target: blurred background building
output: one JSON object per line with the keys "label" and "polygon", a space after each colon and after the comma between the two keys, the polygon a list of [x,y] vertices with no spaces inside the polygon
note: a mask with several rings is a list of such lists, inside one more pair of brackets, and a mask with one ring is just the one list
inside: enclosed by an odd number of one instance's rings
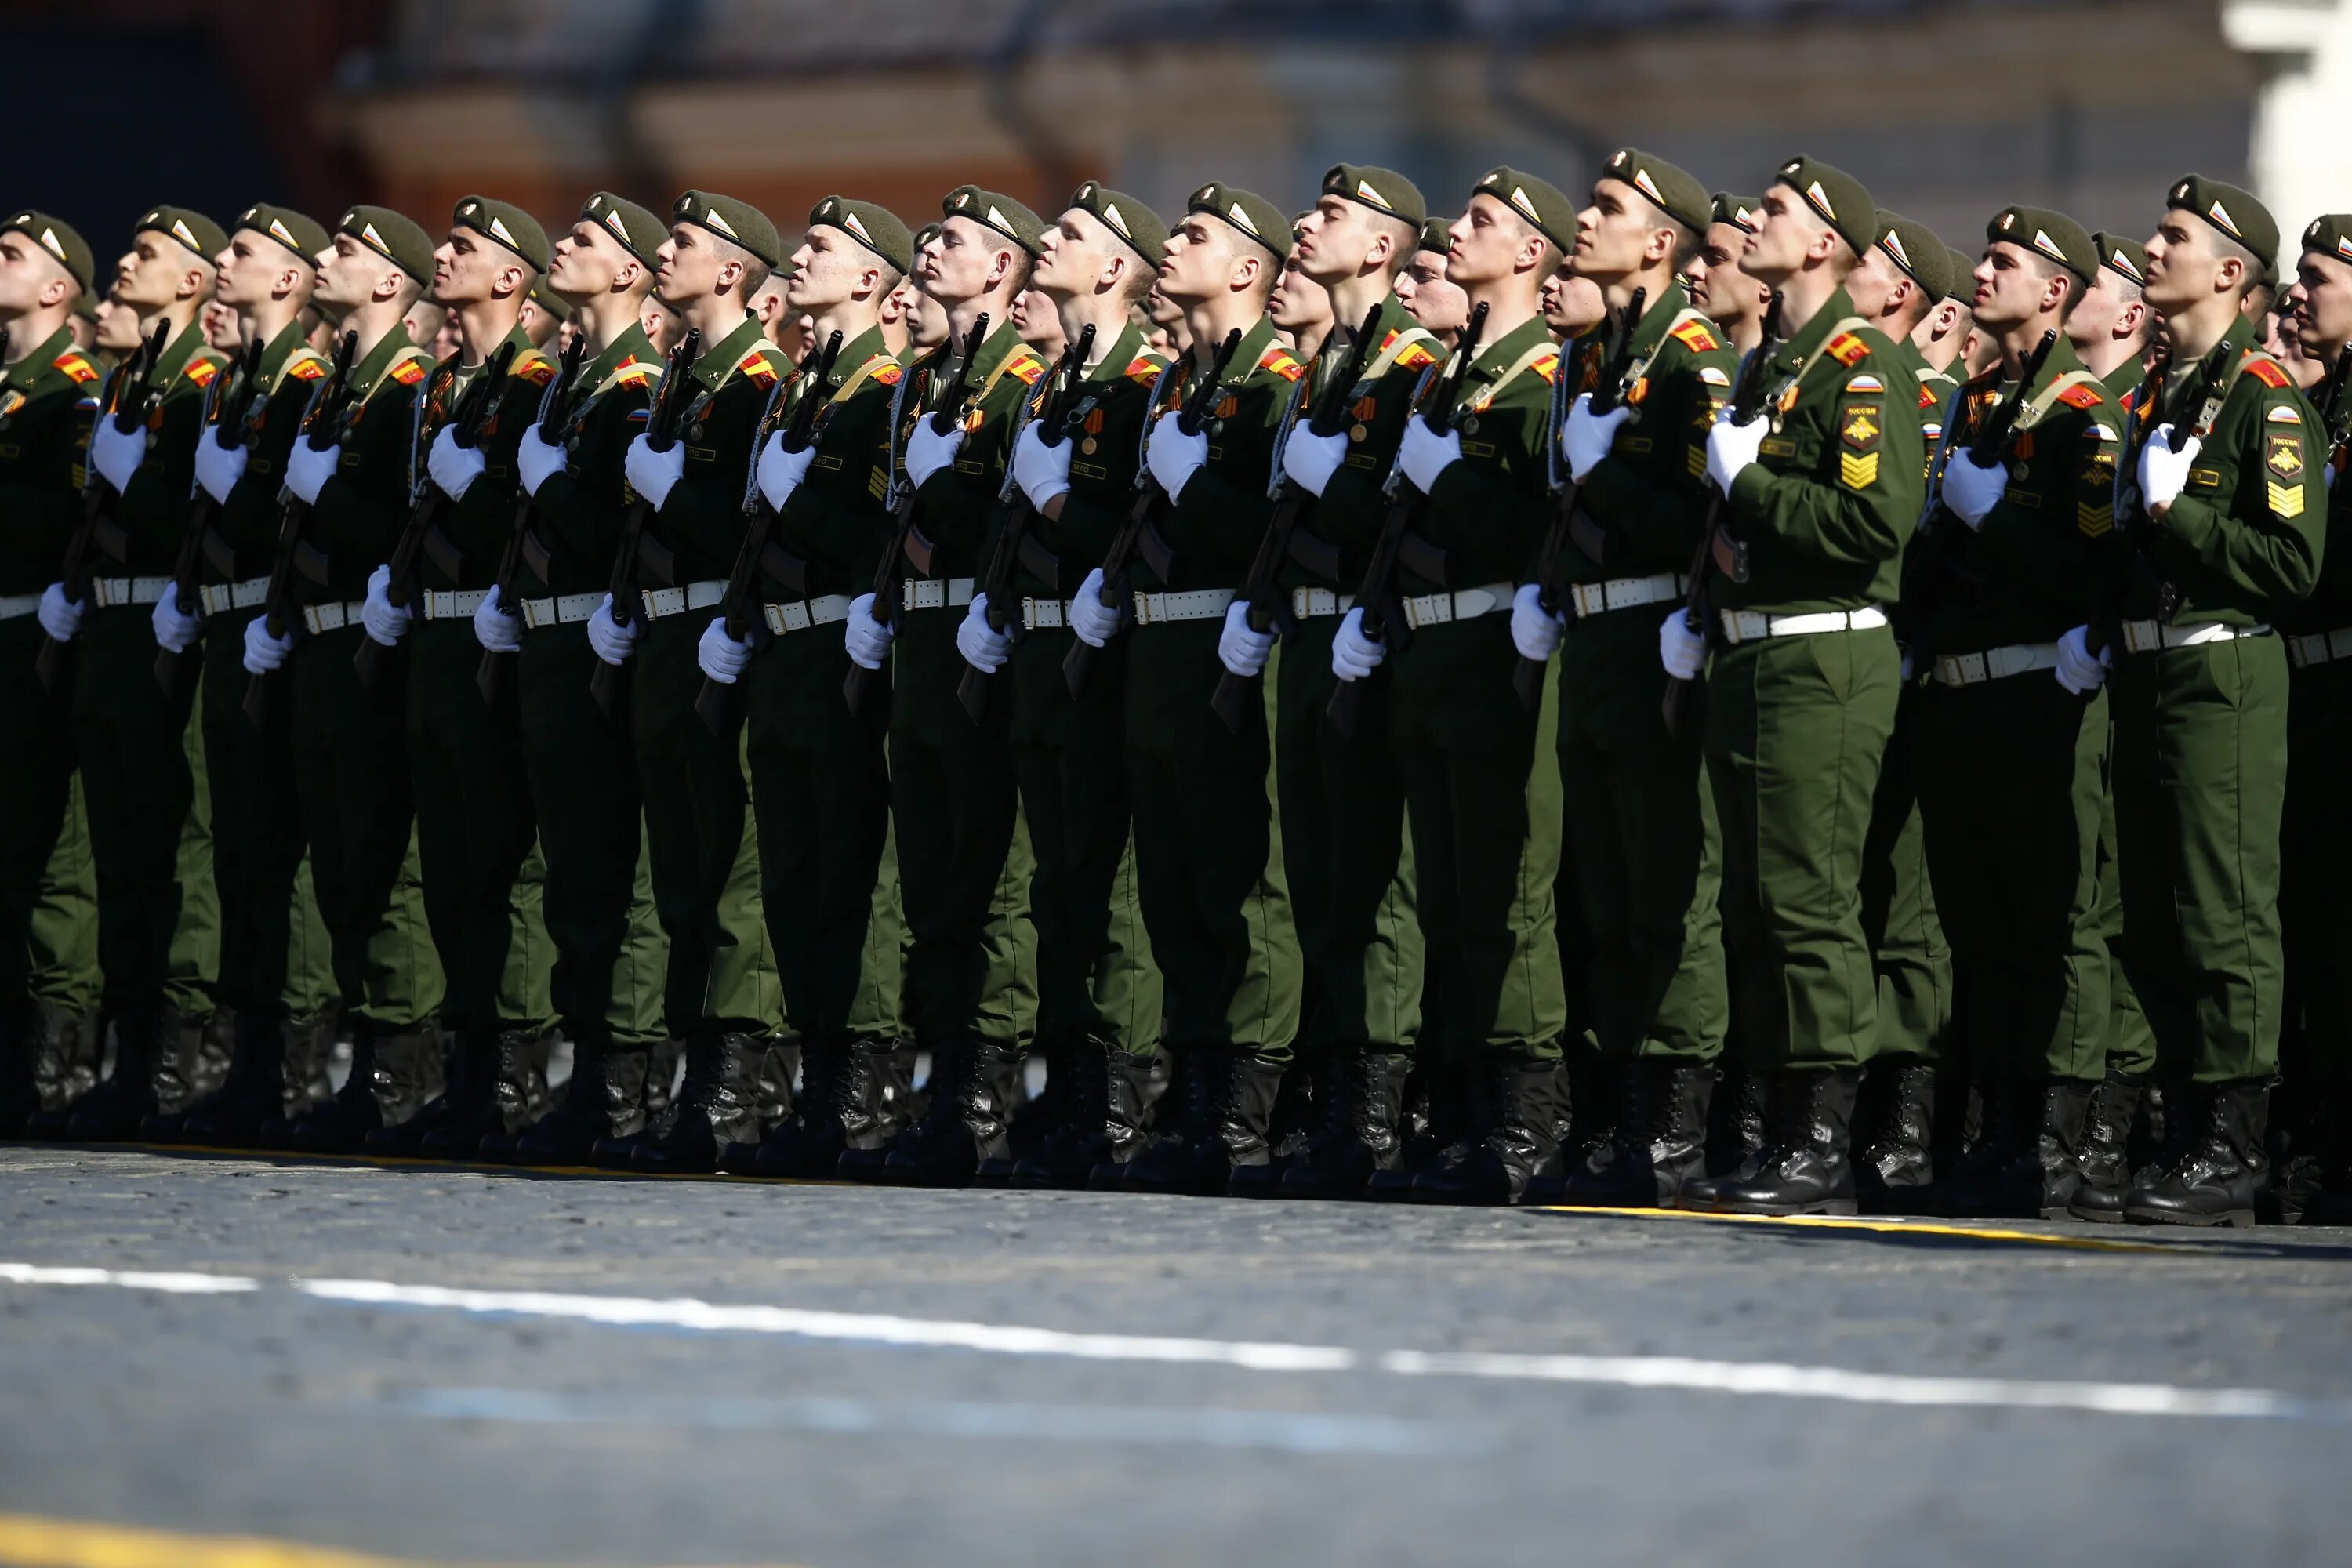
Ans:
{"label": "blurred background building", "polygon": [[265,193],[327,216],[353,198],[388,202],[436,227],[457,195],[483,190],[521,204],[554,226],[600,185],[661,206],[690,183],[761,204],[787,229],[825,192],[855,192],[923,221],[947,189],[971,180],[1054,208],[1081,178],[1100,176],[1166,208],[1213,175],[1304,206],[1324,168],[1341,158],[1398,166],[1442,204],[1495,162],[1515,162],[1579,192],[1607,149],[1633,142],[1727,189],[1756,191],[1783,156],[1802,149],[1850,167],[1879,197],[1973,250],[1987,215],[2017,199],[2060,206],[2094,226],[2145,233],[2168,181],[2190,168],[2253,186],[2292,235],[2315,212],[2352,208],[2352,148],[2336,111],[2352,100],[2352,0],[6,0],[0,21],[16,138],[2,197],[56,209],[106,250],[138,208],[167,198],[224,216]]}

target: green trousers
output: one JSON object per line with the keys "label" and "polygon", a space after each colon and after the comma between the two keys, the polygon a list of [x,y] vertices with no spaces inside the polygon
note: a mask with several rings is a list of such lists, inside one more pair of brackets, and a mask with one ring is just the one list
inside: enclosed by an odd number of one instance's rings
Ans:
{"label": "green trousers", "polygon": [[1858,1069],[1872,1055],[1877,1028],[1877,986],[1871,945],[1864,932],[1861,885],[1866,837],[1881,763],[1895,721],[1900,662],[1890,630],[1875,629],[1760,639],[1719,649],[1706,678],[1704,743],[1724,842],[1723,918],[1736,989],[1735,1005],[1750,1059],[1767,1070]]}
{"label": "green trousers", "polygon": [[1276,686],[1275,744],[1285,868],[1304,966],[1305,990],[1299,1044],[1306,1048],[1367,1046],[1391,1055],[1409,1050],[1421,1033],[1426,954],[1422,936],[1403,785],[1391,738],[1392,678],[1385,669],[1371,676],[1352,738],[1344,738],[1322,716],[1339,682],[1330,668],[1330,649],[1339,616],[1301,620],[1287,637],[1278,672],[1266,678]]}
{"label": "green trousers", "polygon": [[1873,799],[1863,868],[1864,929],[1872,946],[1878,994],[1877,1028],[1872,1055],[1897,1061],[1937,1063],[1946,1059],[1955,1026],[1954,959],[1941,917],[1920,808],[1921,777],[1916,739],[1917,708],[1926,694],[1916,683],[1904,682]]}
{"label": "green trousers", "polygon": [[10,962],[16,969],[21,994],[82,1014],[99,1007],[102,985],[98,950],[96,879],[89,855],[86,809],[78,773],[70,777],[68,801],[47,866],[41,871],[32,900],[26,942],[13,948]]}
{"label": "green trousers", "polygon": [[[1960,687],[1930,687],[1907,718],[1928,860],[1955,966],[1969,992],[1967,1058],[1979,1076],[1992,1079],[2095,1080],[2104,1076],[2112,1019],[2106,942],[2099,922],[2101,843],[2111,724],[2104,690],[2086,704],[2040,670]],[[1882,1055],[1889,1051],[1882,1010]]]}
{"label": "green trousers", "polygon": [[1238,736],[1209,707],[1222,668],[1214,653],[1223,621],[1213,618],[1134,627],[1127,631],[1126,754],[1141,911],[1165,994],[1165,1039],[1171,1052],[1236,1046],[1274,1062],[1289,1060],[1301,1012],[1302,968],[1288,895],[1281,828],[1276,811],[1270,731],[1283,655],[1278,647],[1265,674],[1264,699]]}
{"label": "green trousers", "polygon": [[2280,851],[2287,756],[2288,661],[2279,638],[2269,636],[2122,657],[2109,683],[2116,716],[2114,773],[2127,972],[2154,1031],[2162,1061],[2204,1083],[2269,1078],[2274,1070],[2284,1005]]}
{"label": "green trousers", "polygon": [[1031,630],[1016,644],[1010,664],[991,679],[991,703],[1011,705],[1011,744],[1024,820],[1034,865],[1027,898],[1036,941],[1037,1036],[1054,1043],[1084,1037],[1108,1041],[1132,1055],[1150,1056],[1158,1048],[1164,989],[1145,933],[1132,845],[1125,752],[1125,638],[1102,650],[1085,696],[1073,700],[1060,667],[1076,635],[1065,629]]}
{"label": "green trousers", "polygon": [[1564,811],[1559,773],[1558,689],[1549,680],[1536,712],[1522,706],[1511,684],[1517,657],[1504,614],[1423,628],[1392,654],[1391,743],[1406,794],[1421,919],[1434,1005],[1423,1031],[1449,1058],[1502,1050],[1524,1058],[1559,1056],[1570,1020],[1555,921]]}
{"label": "green trousers", "polygon": [[1569,625],[1559,664],[1559,761],[1570,869],[1586,938],[1587,994],[1593,1037],[1605,1056],[1713,1062],[1723,1053],[1730,1006],[1720,920],[1721,843],[1696,723],[1670,734],[1659,716],[1666,678],[1657,658],[1657,614],[1646,606],[1578,618]]}
{"label": "green trousers", "polygon": [[904,975],[909,943],[901,905],[895,834],[886,825],[884,844],[869,900],[866,945],[861,956],[861,984],[852,1001],[847,1026],[850,1034],[860,1038],[893,1041],[906,1038],[909,1027],[905,1013]]}

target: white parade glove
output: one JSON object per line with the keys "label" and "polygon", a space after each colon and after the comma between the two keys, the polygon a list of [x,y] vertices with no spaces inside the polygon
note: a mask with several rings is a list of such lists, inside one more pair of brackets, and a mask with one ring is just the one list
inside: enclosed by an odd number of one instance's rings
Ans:
{"label": "white parade glove", "polygon": [[1332,672],[1342,681],[1350,681],[1367,677],[1384,661],[1387,650],[1383,644],[1370,639],[1361,632],[1362,608],[1357,605],[1347,612],[1334,638],[1331,658]]}
{"label": "white parade glove", "polygon": [[875,622],[872,613],[874,595],[867,592],[852,600],[845,628],[845,647],[853,662],[866,670],[880,670],[896,632],[893,625]]}
{"label": "white parade glove", "polygon": [[487,593],[474,617],[474,628],[478,644],[486,650],[494,653],[516,653],[520,650],[523,627],[520,617],[503,606],[499,587],[494,584]]}
{"label": "white parade glove", "polygon": [[1067,439],[1047,446],[1037,425],[1033,421],[1023,432],[1015,446],[1013,460],[1014,479],[1034,507],[1042,510],[1052,500],[1069,491],[1073,446]]}
{"label": "white parade glove", "polygon": [[1103,572],[1098,567],[1090,571],[1072,602],[1069,616],[1071,629],[1079,639],[1097,648],[1102,647],[1120,630],[1121,610],[1101,603],[1105,583]]}
{"label": "white parade glove", "polygon": [[414,619],[414,606],[395,606],[388,600],[389,565],[379,565],[370,576],[362,614],[362,622],[367,634],[372,639],[385,647],[393,647],[404,636]]}
{"label": "white parade glove", "polygon": [[1425,495],[1432,494],[1444,470],[1461,458],[1462,449],[1459,430],[1450,429],[1441,435],[1432,429],[1423,416],[1415,416],[1407,425],[1399,457],[1407,479]]}
{"label": "white parade glove", "polygon": [[66,599],[62,583],[53,583],[43,591],[37,611],[37,619],[45,633],[53,640],[59,642],[70,641],[76,637],[89,607],[87,602],[73,602]]}
{"label": "white parade glove", "polygon": [[1172,416],[1160,417],[1153,426],[1147,447],[1147,464],[1152,475],[1171,501],[1180,500],[1182,489],[1207,460],[1209,441],[1206,429],[1187,436],[1179,418]]}
{"label": "white parade glove", "polygon": [[1226,669],[1244,679],[1261,675],[1277,637],[1272,630],[1260,634],[1248,624],[1249,601],[1237,598],[1228,608],[1218,645],[1218,658]]}
{"label": "white parade glove", "polygon": [[517,463],[520,479],[526,493],[534,496],[546,479],[567,467],[568,451],[562,442],[550,444],[543,440],[541,426],[535,424],[525,432],[518,449]]}
{"label": "white parade glove", "polygon": [[1605,413],[1594,413],[1591,393],[1580,395],[1570,410],[1563,430],[1562,444],[1573,480],[1580,484],[1597,464],[1610,453],[1619,429],[1631,418],[1633,409],[1622,402]]}
{"label": "white parade glove", "polygon": [[635,616],[625,626],[617,625],[612,616],[613,599],[608,592],[586,623],[587,637],[598,658],[608,665],[619,666],[628,659],[642,630],[642,616]]}
{"label": "white parade glove", "polygon": [[2087,626],[2077,626],[2064,633],[2057,642],[2058,662],[2053,674],[2059,684],[2074,696],[2087,696],[2102,686],[2112,665],[2111,650],[2104,650],[2095,658],[2088,649]]}
{"label": "white parade glove", "polygon": [[454,426],[445,426],[435,437],[428,454],[427,470],[434,482],[452,500],[461,500],[467,489],[486,469],[488,458],[479,450],[462,447],[457,444]]}
{"label": "white parade glove", "polygon": [[954,425],[943,435],[933,430],[933,418],[927,416],[918,422],[907,443],[904,463],[910,482],[919,489],[936,474],[952,464],[964,438],[965,431],[961,424]]}
{"label": "white parade glove", "polygon": [[2178,447],[2173,443],[2181,438],[2170,425],[2159,427],[2142,447],[2137,476],[2144,505],[2151,513],[2175,500],[2183,490],[2192,463],[2201,447],[2201,439],[2190,435]]}
{"label": "white parade glove", "polygon": [[1344,462],[1349,443],[1345,431],[1325,436],[1317,435],[1304,421],[1293,427],[1285,444],[1282,457],[1284,474],[1314,496],[1320,497],[1333,475]]}
{"label": "white parade glove", "polygon": [[2009,472],[2006,463],[1979,467],[1969,451],[1954,451],[1944,469],[1940,496],[1944,504],[1973,530],[1979,527],[2007,487]]}
{"label": "white parade glove", "polygon": [[1727,499],[1739,472],[1758,460],[1762,444],[1769,429],[1769,420],[1760,416],[1743,426],[1734,423],[1727,407],[1709,430],[1706,446],[1706,469],[1708,478]]}
{"label": "white parade glove", "polygon": [[147,432],[142,424],[127,432],[118,429],[112,416],[100,416],[93,427],[89,443],[89,463],[119,492],[125,490],[131,477],[143,458],[147,445]]}
{"label": "white parade glove", "polygon": [[194,462],[196,479],[202,488],[216,503],[225,504],[233,488],[245,472],[249,455],[241,444],[224,447],[208,433],[201,435],[196,446]]}
{"label": "white parade glove", "polygon": [[153,607],[151,619],[154,637],[159,647],[176,655],[184,652],[195,641],[201,631],[203,623],[201,615],[184,612],[179,608],[177,587],[168,587]]}
{"label": "white parade glove", "polygon": [[748,634],[740,641],[728,636],[724,616],[719,616],[710,621],[698,641],[697,661],[704,675],[723,685],[732,685],[738,680],[749,661],[755,644],[754,637]]}
{"label": "white parade glove", "polygon": [[1660,650],[1662,666],[1669,676],[1681,680],[1696,680],[1706,662],[1706,638],[1688,628],[1685,610],[1677,608],[1662,625],[1660,630]]}
{"label": "white parade glove", "polygon": [[982,592],[975,595],[966,616],[958,627],[956,640],[959,651],[968,664],[985,674],[994,675],[1008,659],[1013,646],[1009,632],[992,630],[987,621],[987,594]]}
{"label": "white parade glove", "polygon": [[1538,662],[1549,660],[1564,639],[1565,616],[1545,611],[1540,603],[1540,586],[1533,583],[1520,585],[1514,595],[1510,628],[1514,644],[1522,657]]}
{"label": "white parade glove", "polygon": [[268,631],[268,615],[255,616],[247,624],[244,635],[243,666],[249,674],[259,675],[273,672],[282,666],[295,644],[291,630],[282,637],[273,637]]}
{"label": "white parade glove", "polygon": [[772,434],[756,463],[756,479],[762,494],[772,507],[780,511],[803,482],[816,456],[814,442],[796,453],[786,450],[782,432]]}
{"label": "white parade glove", "polygon": [[335,473],[342,455],[339,444],[314,449],[306,439],[297,439],[287,461],[286,486],[294,495],[307,504],[314,504],[325,482]]}
{"label": "white parade glove", "polygon": [[625,458],[625,472],[631,488],[658,513],[684,470],[686,452],[684,441],[674,442],[666,453],[654,451],[648,435],[641,434],[631,442]]}

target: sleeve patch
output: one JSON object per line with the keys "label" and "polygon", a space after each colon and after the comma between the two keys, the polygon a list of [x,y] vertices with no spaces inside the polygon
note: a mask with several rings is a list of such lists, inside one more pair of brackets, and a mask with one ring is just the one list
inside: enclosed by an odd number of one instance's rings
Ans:
{"label": "sleeve patch", "polygon": [[1883,381],[1874,375],[1867,374],[1861,374],[1851,377],[1845,387],[1846,395],[1873,394],[1884,393],[1885,388]]}
{"label": "sleeve patch", "polygon": [[1864,454],[1847,451],[1840,452],[1840,479],[1848,489],[1858,491],[1871,488],[1877,479],[1882,454],[1874,450]]}
{"label": "sleeve patch", "polygon": [[1850,408],[1840,428],[1840,437],[1846,446],[1857,451],[1875,451],[1884,434],[1878,408],[1875,405],[1856,405]]}
{"label": "sleeve patch", "polygon": [[2265,415],[2266,422],[2294,425],[2298,425],[2302,423],[2299,412],[2290,405],[2282,404],[2270,408]]}
{"label": "sleeve patch", "polygon": [[1727,388],[1730,384],[1730,378],[1727,373],[1715,366],[1701,366],[1698,373],[1702,384],[1711,386]]}
{"label": "sleeve patch", "polygon": [[1689,321],[1675,329],[1669,335],[1693,352],[1702,353],[1715,351],[1720,346],[1703,322]]}
{"label": "sleeve patch", "polygon": [[2106,535],[2113,528],[2113,507],[2109,503],[2094,504],[2087,502],[2077,502],[2076,512],[2078,531],[2085,537],[2097,538]]}
{"label": "sleeve patch", "polygon": [[2292,384],[2291,379],[2282,367],[2266,356],[2251,357],[2246,366],[2246,374],[2252,375],[2266,386],[2274,390],[2285,389]]}
{"label": "sleeve patch", "polygon": [[2267,437],[2265,465],[2271,474],[2280,480],[2291,484],[2299,484],[2305,474],[2305,466],[2300,435],[2273,435]]}
{"label": "sleeve patch", "polygon": [[78,384],[88,384],[99,380],[99,373],[89,361],[77,351],[67,351],[53,362],[56,368],[62,372]]}
{"label": "sleeve patch", "polygon": [[1871,351],[1866,342],[1853,332],[1840,332],[1826,344],[1825,351],[1841,364],[1851,367],[1868,356]]}
{"label": "sleeve patch", "polygon": [[2058,401],[2069,407],[2085,409],[2102,405],[2105,399],[2095,386],[2079,383],[2061,394]]}

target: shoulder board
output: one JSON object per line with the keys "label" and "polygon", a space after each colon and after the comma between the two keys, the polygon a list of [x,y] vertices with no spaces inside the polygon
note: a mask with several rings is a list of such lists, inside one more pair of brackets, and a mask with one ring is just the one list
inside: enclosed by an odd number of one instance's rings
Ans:
{"label": "shoulder board", "polygon": [[1694,353],[1708,353],[1721,346],[1704,322],[1692,320],[1675,328],[1668,334]]}
{"label": "shoulder board", "polygon": [[221,363],[207,355],[191,360],[184,368],[184,374],[186,381],[199,388],[207,387],[219,373]]}
{"label": "shoulder board", "polygon": [[2274,390],[2285,389],[2293,385],[2292,379],[2284,369],[2266,354],[2250,352],[2244,366],[2244,371],[2268,387]]}
{"label": "shoulder board", "polygon": [[765,349],[755,348],[746,353],[736,367],[739,373],[747,376],[763,388],[773,386],[781,377],[776,365]]}
{"label": "shoulder board", "polygon": [[1549,384],[1556,381],[1561,361],[1559,352],[1553,351],[1541,354],[1530,363],[1530,368]]}
{"label": "shoulder board", "polygon": [[296,353],[283,367],[282,375],[302,381],[310,381],[321,378],[326,374],[327,367],[316,353],[306,349]]}
{"label": "shoulder board", "polygon": [[1871,352],[1868,343],[1853,332],[1839,332],[1825,344],[1825,352],[1842,364],[1851,367],[1867,356]]}
{"label": "shoulder board", "polygon": [[1934,390],[1923,380],[1920,384],[1918,398],[1918,406],[1923,410],[1938,406],[1941,401],[1937,396]]}
{"label": "shoulder board", "polygon": [[510,367],[510,375],[526,379],[535,385],[543,386],[552,380],[556,371],[554,364],[543,355],[532,350],[518,359]]}
{"label": "shoulder board", "polygon": [[419,358],[409,357],[392,366],[390,377],[403,385],[415,385],[424,381],[428,374],[423,362]]}
{"label": "shoulder board", "polygon": [[1148,388],[1156,384],[1159,376],[1164,367],[1164,363],[1150,354],[1140,354],[1134,359],[1123,373],[1125,377]]}
{"label": "shoulder board", "polygon": [[2085,384],[2077,384],[2061,394],[2057,401],[2070,407],[2084,409],[2100,405],[2105,400],[2100,391],[2095,386]]}
{"label": "shoulder board", "polygon": [[657,362],[639,359],[632,354],[615,367],[609,379],[613,384],[633,387],[657,376],[662,367]]}
{"label": "shoulder board", "polygon": [[1277,344],[1268,348],[1255,367],[1260,370],[1270,370],[1289,381],[1297,382],[1304,373],[1304,368],[1287,350]]}
{"label": "shoulder board", "polygon": [[1426,344],[1417,342],[1409,345],[1398,354],[1394,363],[1395,368],[1407,371],[1420,371],[1437,362],[1438,355]]}
{"label": "shoulder board", "polygon": [[1042,359],[1024,345],[1013,352],[1005,367],[1005,372],[1018,378],[1025,384],[1034,385],[1045,374],[1047,368]]}
{"label": "shoulder board", "polygon": [[1845,388],[1846,395],[1866,395],[1880,394],[1885,391],[1885,384],[1879,377],[1866,373],[1857,374],[1850,378]]}
{"label": "shoulder board", "polygon": [[905,375],[905,366],[893,360],[876,369],[868,378],[879,386],[895,386]]}
{"label": "shoulder board", "polygon": [[68,350],[54,359],[53,365],[77,383],[87,384],[100,380],[100,371],[78,350]]}

